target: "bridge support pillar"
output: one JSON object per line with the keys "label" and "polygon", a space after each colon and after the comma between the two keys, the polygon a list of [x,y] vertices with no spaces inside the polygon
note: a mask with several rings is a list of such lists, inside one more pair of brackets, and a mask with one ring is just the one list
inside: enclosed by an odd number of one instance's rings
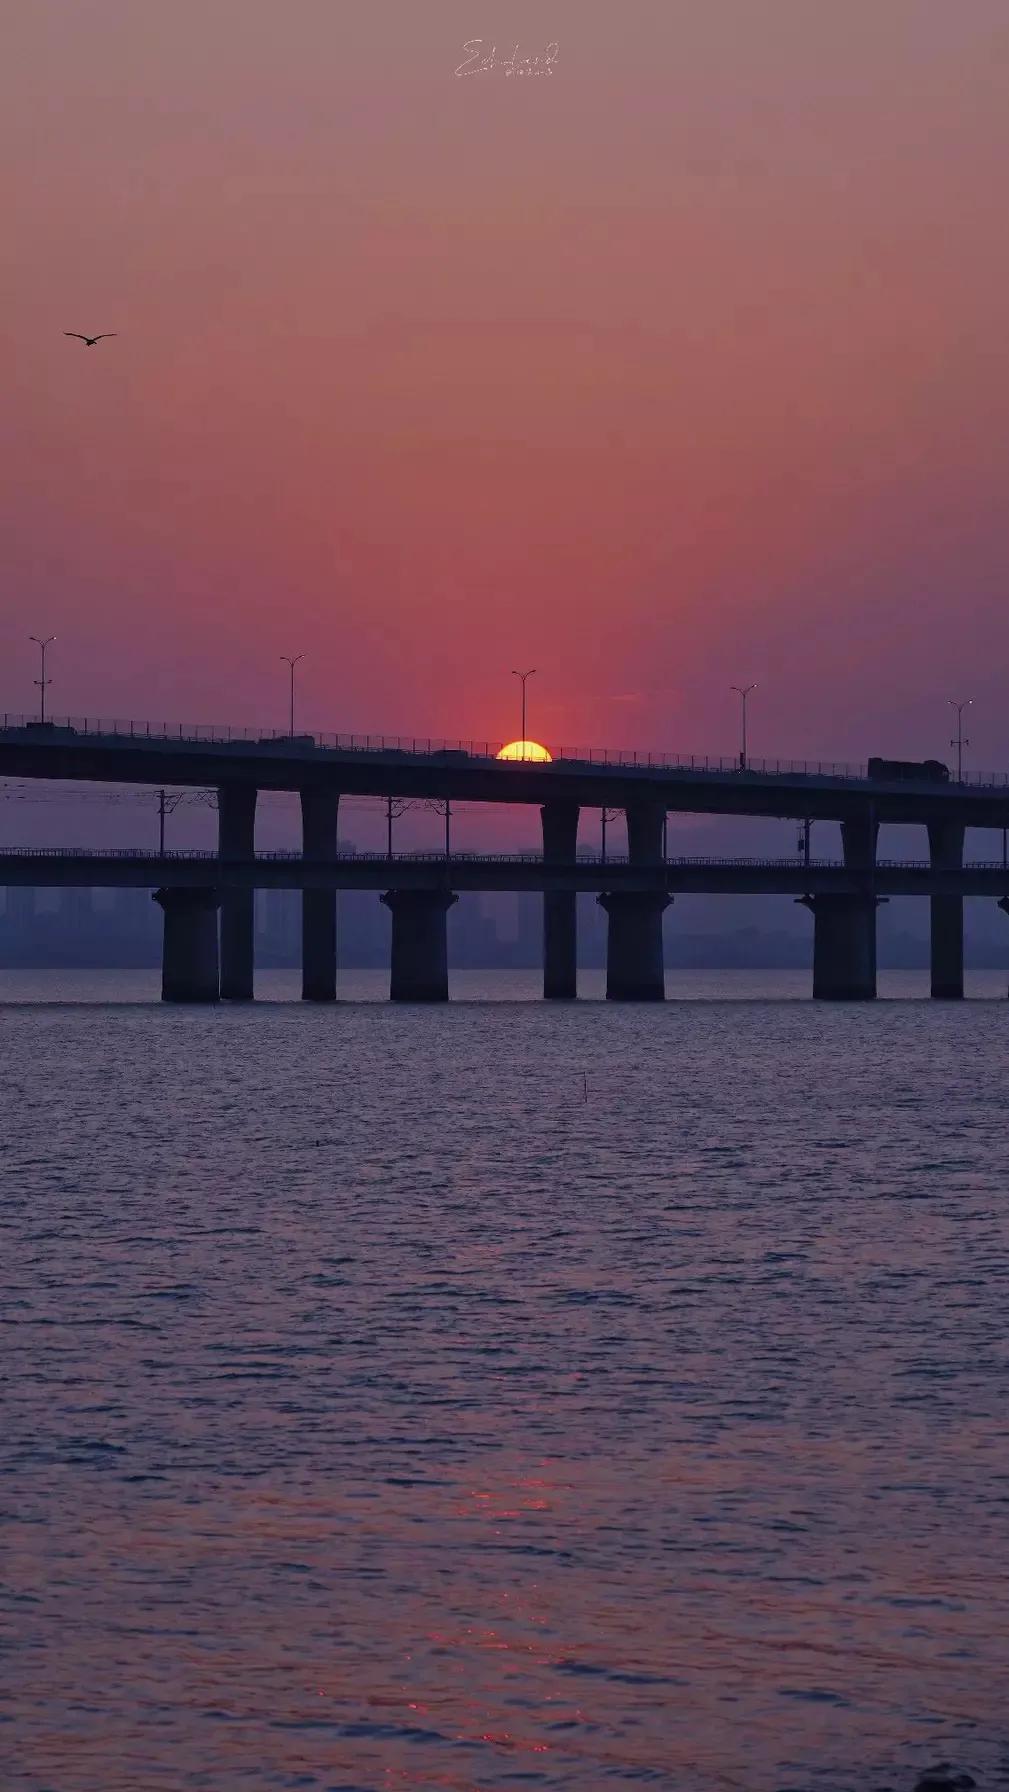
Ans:
{"label": "bridge support pillar", "polygon": [[998,900],[997,907],[1009,916],[1009,897],[1003,897]]}
{"label": "bridge support pillar", "polygon": [[625,810],[629,860],[636,865],[660,865],[663,860],[663,834],[666,812],[664,805],[648,800],[628,806]]}
{"label": "bridge support pillar", "polygon": [[876,911],[880,901],[873,896],[859,893],[832,893],[796,899],[813,912],[814,921],[813,995],[815,999],[836,1000],[874,1000],[877,994]]}
{"label": "bridge support pillar", "polygon": [[440,890],[397,890],[384,893],[380,900],[389,908],[392,918],[392,935],[390,995],[392,1000],[410,1002],[444,1002],[448,999],[447,912],[457,899],[453,893]]}
{"label": "bridge support pillar", "polygon": [[[302,893],[302,1000],[331,1003],[336,997],[337,956],[337,914],[335,890],[304,889]],[[332,861],[336,856],[339,794],[326,790],[302,789],[301,800],[304,858],[316,862]]]}
{"label": "bridge support pillar", "polygon": [[841,822],[842,854],[846,868],[868,873],[875,865],[878,834],[878,825],[871,808],[864,812]]}
{"label": "bridge support pillar", "polygon": [[[957,895],[933,894],[930,898],[930,930],[931,996],[935,999],[962,999],[964,992],[963,969],[963,898]],[[957,870],[962,869],[965,827],[957,823],[941,822],[928,824],[931,863],[934,870]]]}
{"label": "bridge support pillar", "polygon": [[608,915],[606,996],[608,1000],[635,1001],[662,1001],[665,997],[662,916],[672,899],[663,892],[610,892],[600,895],[597,900]]}
{"label": "bridge support pillar", "polygon": [[208,888],[161,888],[152,896],[164,912],[162,976],[162,1000],[168,1002],[203,1003],[218,1002],[220,993],[218,931],[219,892]]}
{"label": "bridge support pillar", "polygon": [[[577,997],[577,899],[574,891],[547,891],[543,895],[543,945],[544,997],[548,999],[571,999]],[[574,863],[576,856],[579,806],[566,801],[554,801],[541,806],[544,863]]]}
{"label": "bridge support pillar", "polygon": [[[224,889],[221,895],[221,962],[220,995],[228,1000],[252,1000],[254,991],[254,888],[244,889]],[[222,785],[218,792],[219,828],[219,854],[222,859],[252,859],[255,851],[255,818],[257,794],[256,788],[244,785]]]}

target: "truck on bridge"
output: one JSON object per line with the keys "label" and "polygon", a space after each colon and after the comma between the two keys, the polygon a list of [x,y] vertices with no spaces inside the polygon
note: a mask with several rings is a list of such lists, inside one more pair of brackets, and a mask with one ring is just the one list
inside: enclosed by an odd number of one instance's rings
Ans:
{"label": "truck on bridge", "polygon": [[950,774],[947,766],[936,760],[913,762],[886,759],[881,757],[870,757],[867,766],[868,778],[874,779],[915,782],[949,782]]}

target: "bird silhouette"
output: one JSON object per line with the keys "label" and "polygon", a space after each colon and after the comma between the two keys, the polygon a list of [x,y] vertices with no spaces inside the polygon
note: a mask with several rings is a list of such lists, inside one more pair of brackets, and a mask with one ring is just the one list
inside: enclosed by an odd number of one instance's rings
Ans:
{"label": "bird silhouette", "polygon": [[109,332],[90,337],[77,332],[63,332],[66,337],[73,337],[84,342],[86,346],[93,346],[99,341],[108,337],[117,335],[117,333]]}

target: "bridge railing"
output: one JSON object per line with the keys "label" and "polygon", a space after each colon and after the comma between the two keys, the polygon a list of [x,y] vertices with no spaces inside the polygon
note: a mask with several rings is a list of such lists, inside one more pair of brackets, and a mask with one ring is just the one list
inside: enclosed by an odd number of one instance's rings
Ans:
{"label": "bridge railing", "polygon": [[[42,724],[36,715],[4,713],[0,719],[0,732],[26,732],[39,744],[47,740],[58,744],[68,736],[85,737],[96,743],[153,742],[188,745],[268,747],[308,756],[317,751],[423,757],[441,756],[494,763],[503,745],[500,741],[349,733],[292,734],[288,731],[233,727],[229,725],[156,722],[81,716],[54,717]],[[738,776],[742,782],[752,777],[795,776],[866,781],[868,776],[866,764],[806,759],[749,758],[744,768],[737,756],[691,755],[578,745],[553,749],[553,764]],[[968,773],[958,782],[973,788],[1009,788],[1009,773],[977,772]],[[528,766],[538,769],[540,762],[529,760]],[[933,789],[932,782],[922,779],[922,784]],[[506,761],[510,768],[521,762]]]}
{"label": "bridge railing", "polygon": [[[626,853],[577,852],[574,861],[544,859],[542,852],[524,851],[501,853],[413,851],[395,853],[343,850],[321,862],[327,864],[353,863],[358,865],[424,863],[456,865],[536,865],[555,870],[573,864],[586,867],[625,866],[633,864]],[[163,853],[145,848],[0,846],[0,860],[11,858],[27,860],[221,863],[221,855],[214,849],[166,849]],[[673,869],[706,868],[827,871],[851,871],[861,876],[863,867],[845,865],[843,860],[817,857],[787,856],[697,855],[671,857],[637,864],[643,872],[657,867]],[[936,869],[928,859],[878,859],[873,867],[864,867],[865,871],[931,871]],[[254,863],[301,863],[305,856],[294,848],[258,851],[251,857]],[[1003,859],[964,861],[962,871],[997,871],[1009,874],[1009,866]]]}
{"label": "bridge railing", "polygon": [[[103,742],[154,741],[168,744],[276,747],[288,752],[311,754],[315,750],[428,757],[440,755],[495,762],[505,743],[491,740],[321,732],[291,735],[290,730],[243,728],[225,725],[139,721],[86,716],[51,718],[44,724],[35,716],[5,713],[0,720],[0,730],[29,732],[40,742],[69,734]],[[747,775],[793,774],[857,778],[865,776],[865,767],[850,762],[772,759],[752,759],[741,769],[738,756],[694,755],[577,745],[552,750],[553,763]],[[516,763],[537,767],[542,761],[502,761],[513,768]]]}

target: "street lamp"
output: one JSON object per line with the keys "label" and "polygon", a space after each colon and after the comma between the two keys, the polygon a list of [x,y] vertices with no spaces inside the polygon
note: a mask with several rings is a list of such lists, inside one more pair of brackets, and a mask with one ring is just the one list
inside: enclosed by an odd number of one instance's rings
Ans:
{"label": "street lamp", "polygon": [[[521,731],[520,738],[524,748],[527,739],[526,728],[526,714],[527,706],[526,687],[528,678],[535,674],[536,668],[523,671],[513,670],[512,674],[521,680]],[[522,758],[527,758],[524,750]]]}
{"label": "street lamp", "polygon": [[293,738],[295,731],[295,667],[305,655],[302,653],[295,656],[280,655],[281,660],[289,665],[290,673],[290,698],[289,721],[289,734]]}
{"label": "street lamp", "polygon": [[958,702],[951,699],[947,699],[948,704],[956,711],[957,719],[957,735],[951,739],[950,745],[957,747],[957,781],[962,783],[962,754],[964,746],[969,746],[971,742],[963,737],[962,726],[962,713],[965,708],[972,706],[972,700],[968,699]]}
{"label": "street lamp", "polygon": [[757,688],[756,681],[744,687],[733,685],[729,688],[741,696],[741,750],[739,760],[740,770],[746,770],[747,764],[747,698],[752,691]]}
{"label": "street lamp", "polygon": [[55,636],[49,637],[44,639],[30,635],[30,640],[40,647],[41,659],[41,677],[33,681],[40,688],[40,721],[44,726],[46,718],[46,686],[53,681],[46,678],[46,654],[48,646],[54,642]]}

